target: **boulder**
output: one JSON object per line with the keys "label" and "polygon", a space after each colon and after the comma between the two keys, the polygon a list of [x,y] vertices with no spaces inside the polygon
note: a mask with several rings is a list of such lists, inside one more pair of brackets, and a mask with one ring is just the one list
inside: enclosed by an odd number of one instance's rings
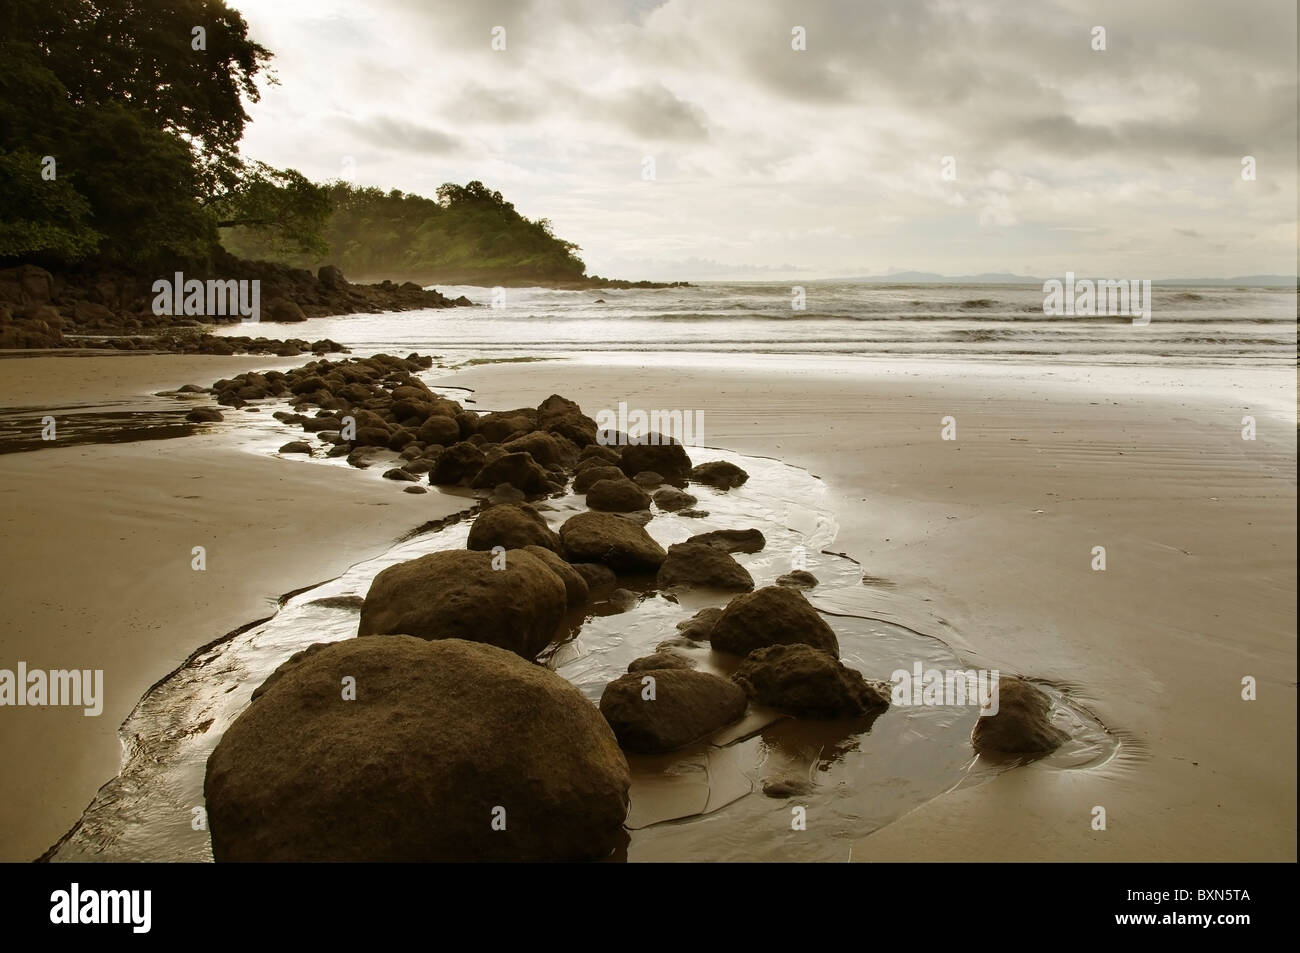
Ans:
{"label": "boulder", "polygon": [[573,482],[573,493],[586,494],[596,482],[604,480],[617,480],[626,479],[621,470],[614,466],[601,464],[597,464],[578,471]]}
{"label": "boulder", "polygon": [[607,513],[588,512],[574,515],[561,526],[559,533],[563,555],[571,562],[591,562],[602,563],[616,572],[656,572],[666,557],[665,551],[643,528],[632,522]]}
{"label": "boulder", "polygon": [[664,487],[655,491],[652,498],[654,503],[662,510],[672,512],[684,509],[698,502],[696,497],[681,490],[671,487]]}
{"label": "boulder", "polygon": [[717,530],[692,536],[686,542],[702,543],[718,547],[729,553],[757,553],[765,547],[765,538],[759,530],[753,528],[741,530]]}
{"label": "boulder", "polygon": [[320,284],[330,290],[341,290],[347,287],[348,283],[340,269],[332,265],[324,265],[317,271],[317,278]]}
{"label": "boulder", "polygon": [[1050,719],[1051,701],[1048,695],[1027,680],[1013,677],[999,677],[997,692],[997,714],[979,716],[972,732],[972,746],[981,753],[1042,755],[1051,752],[1069,739],[1069,735],[1052,725]]}
{"label": "boulder", "polygon": [[278,452],[286,454],[305,454],[310,455],[312,452],[312,446],[306,441],[291,441],[281,446]]}
{"label": "boulder", "polygon": [[429,483],[436,485],[466,485],[481,471],[485,456],[479,447],[467,442],[458,442],[446,448],[429,474]]}
{"label": "boulder", "polygon": [[546,493],[549,487],[547,472],[535,462],[529,452],[511,452],[485,463],[480,472],[470,483],[471,488],[491,488],[501,483],[508,483],[529,495],[540,495]]}
{"label": "boulder", "polygon": [[219,410],[209,407],[199,407],[193,409],[186,414],[186,420],[192,422],[219,422],[225,419]]}
{"label": "boulder", "polygon": [[724,611],[716,607],[709,607],[700,610],[689,619],[677,623],[676,627],[683,637],[696,641],[709,641],[714,627]]}
{"label": "boulder", "polygon": [[647,510],[651,502],[651,497],[639,485],[621,475],[618,479],[601,479],[592,484],[587,492],[586,499],[587,504],[592,510],[623,513]]}
{"label": "boulder", "polygon": [[659,443],[631,443],[623,448],[620,461],[621,469],[629,478],[642,471],[652,471],[663,475],[665,481],[680,486],[685,485],[691,473],[691,462],[683,446],[672,438],[659,434],[646,435]]}
{"label": "boulder", "polygon": [[373,579],[360,614],[358,636],[404,634],[430,640],[452,638],[486,642],[515,652],[524,658],[533,659],[553,638],[567,608],[567,594],[562,580],[536,557],[519,549],[505,552],[504,569],[494,569],[494,556],[485,552],[465,550],[439,551],[385,568]]}
{"label": "boulder", "polygon": [[561,465],[571,465],[576,457],[576,450],[571,446],[567,446],[558,438],[550,433],[535,431],[506,442],[503,447],[509,452],[525,452],[530,454],[535,461],[544,467],[554,464]]}
{"label": "boulder", "polygon": [[383,479],[408,482],[417,482],[419,478],[417,475],[402,468],[391,468],[382,474]]}
{"label": "boulder", "polygon": [[803,644],[781,644],[758,649],[749,654],[732,675],[732,680],[742,687],[752,701],[798,716],[826,719],[856,717],[888,708],[891,685],[886,682],[870,682],[858,672],[845,666],[836,658],[819,649]]}
{"label": "boulder", "polygon": [[651,754],[671,751],[701,739],[743,717],[747,706],[746,696],[740,687],[718,676],[687,669],[674,668],[645,670],[620,676],[606,686],[599,704],[600,712],[609,723],[621,747],[626,751]]}
{"label": "boulder", "polygon": [[295,302],[289,299],[281,297],[276,297],[267,302],[266,311],[269,321],[273,323],[284,323],[299,322],[307,320],[302,308]]}
{"label": "boulder", "polygon": [[668,548],[666,558],[658,572],[657,583],[662,588],[678,585],[695,586],[729,590],[749,591],[755,587],[751,574],[723,549],[705,544],[688,542],[672,545]]}
{"label": "boulder", "polygon": [[585,604],[589,597],[590,588],[584,576],[551,549],[536,545],[529,545],[520,548],[541,561],[559,577],[565,587],[569,608],[571,609]]}
{"label": "boulder", "polygon": [[438,414],[430,414],[423,421],[416,432],[416,438],[421,442],[427,445],[437,445],[449,447],[458,443],[460,439],[460,428],[454,419]]}
{"label": "boulder", "polygon": [[[630,780],[627,764],[607,723],[577,689],[556,674],[492,646],[456,640],[428,642],[405,635],[384,639],[351,639],[313,646],[291,657],[259,688],[252,703],[227,730],[208,759],[204,788],[214,859],[219,862],[386,862],[573,861],[605,858],[623,842]],[[341,700],[343,679],[355,679],[356,700]]]}
{"label": "boulder", "polygon": [[630,673],[663,669],[690,669],[696,667],[696,662],[692,659],[671,651],[657,651],[649,655],[638,658],[630,662],[626,670]]}
{"label": "boulder", "polygon": [[796,570],[780,576],[775,581],[776,585],[789,588],[802,589],[815,588],[818,584],[818,579],[812,573],[802,570]]}
{"label": "boulder", "polygon": [[601,587],[615,584],[617,578],[615,572],[608,567],[598,563],[575,562],[569,564],[587,583],[589,590],[593,590]]}
{"label": "boulder", "polygon": [[466,546],[470,550],[490,550],[497,545],[508,550],[536,546],[557,552],[559,548],[559,538],[548,526],[545,520],[538,511],[526,503],[495,505],[483,510],[475,519],[470,529]]}
{"label": "boulder", "polygon": [[735,464],[723,461],[711,461],[693,467],[689,474],[692,482],[704,484],[725,490],[743,485],[749,478],[748,473]]}
{"label": "boulder", "polygon": [[768,586],[733,598],[723,610],[710,635],[714,650],[745,656],[757,649],[779,644],[807,644],[825,651],[837,659],[840,653],[837,638],[831,628],[799,591],[776,586]]}

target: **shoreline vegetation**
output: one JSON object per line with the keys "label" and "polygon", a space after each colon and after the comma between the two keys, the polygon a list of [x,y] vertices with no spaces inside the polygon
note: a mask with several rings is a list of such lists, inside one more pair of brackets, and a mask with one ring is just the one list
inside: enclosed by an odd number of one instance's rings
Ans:
{"label": "shoreline vegetation", "polygon": [[[260,281],[270,321],[281,322],[335,314],[463,305],[421,286],[453,277],[496,285],[543,284],[576,288],[651,286],[588,277],[576,244],[556,237],[547,219],[530,220],[482,182],[441,185],[435,199],[341,182],[314,183],[295,169],[277,169],[242,155],[239,146],[250,118],[244,105],[259,102],[273,53],[250,38],[240,13],[212,0],[109,5],[82,0],[11,0],[0,14],[0,279],[0,349],[88,347],[226,354],[242,351],[282,354],[339,350],[325,342],[205,337],[195,329],[221,312],[174,318],[149,308],[149,289],[177,273],[225,282]],[[190,37],[194,23],[206,23],[201,45],[177,44],[175,37]],[[374,284],[352,284],[341,279],[346,272],[382,277]]]}

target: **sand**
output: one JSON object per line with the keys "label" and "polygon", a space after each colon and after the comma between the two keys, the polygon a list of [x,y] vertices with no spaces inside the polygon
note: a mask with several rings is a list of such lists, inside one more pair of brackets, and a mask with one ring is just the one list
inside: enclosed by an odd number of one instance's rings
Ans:
{"label": "sand", "polygon": [[[1295,861],[1296,852],[1296,448],[1294,375],[1237,371],[1113,372],[861,364],[855,369],[746,372],[630,364],[609,368],[559,363],[478,367],[452,377],[486,407],[519,406],[557,390],[591,412],[625,399],[630,407],[705,410],[705,444],[781,459],[819,474],[833,491],[840,533],[834,545],[893,586],[863,586],[863,610],[943,638],[973,664],[1062,682],[1125,741],[1116,760],[1083,772],[1032,765],[945,795],[852,845],[852,860],[1074,860]],[[1241,440],[1242,414],[1257,415],[1258,440]],[[957,440],[940,440],[941,417],[956,418]],[[1241,700],[1243,676],[1258,680],[1257,701]],[[1092,571],[1093,546],[1106,547],[1107,570]],[[1096,806],[1106,810],[1106,831],[1091,829]]]}
{"label": "sand", "polygon": [[[1294,377],[1209,372],[1121,373],[860,363],[742,371],[701,368],[676,354],[672,365],[540,363],[479,366],[443,380],[475,389],[479,409],[533,405],[553,391],[579,401],[588,413],[617,404],[705,411],[705,443],[802,465],[828,482],[841,530],[835,545],[888,585],[863,586],[860,610],[944,638],[973,664],[1063,682],[1123,740],[1120,756],[1099,768],[1067,772],[1035,764],[944,795],[875,833],[844,845],[854,860],[1295,860],[1296,504]],[[30,859],[60,836],[118,764],[113,733],[139,696],[201,644],[271,611],[275,595],[327,578],[454,503],[429,495],[411,498],[362,474],[241,453],[212,436],[0,456],[10,620],[0,645],[0,665],[104,667],[109,701],[97,720],[62,709],[0,709],[0,755],[23,768],[0,777],[0,859]],[[52,404],[92,391],[122,400],[188,381],[204,384],[242,369],[293,365],[259,358],[99,357],[0,361],[0,406]],[[1259,440],[1241,441],[1240,417],[1258,414]],[[190,570],[190,547],[208,546],[208,572]],[[1258,701],[1241,701],[1241,677],[1258,679]],[[941,417],[956,417],[957,440],[940,440]],[[1094,545],[1107,550],[1107,571],[1090,569]],[[1107,830],[1090,828],[1095,805],[1107,810]]]}
{"label": "sand", "polygon": [[[362,471],[298,463],[242,451],[216,434],[168,440],[92,445],[0,455],[0,514],[5,542],[0,552],[0,575],[5,579],[5,624],[0,635],[0,667],[103,669],[106,702],[101,716],[85,717],[79,708],[0,707],[0,861],[35,859],[74,823],[99,787],[116,774],[122,756],[117,730],[141,696],[198,648],[255,619],[271,616],[279,595],[336,576],[354,563],[384,552],[395,538],[426,521],[453,512],[463,504],[432,492],[418,497]],[[243,370],[301,365],[303,359],[115,355],[109,357],[0,359],[0,406],[54,407],[92,403],[115,407],[150,407],[164,400],[147,395],[189,382],[205,385]],[[194,546],[206,547],[206,571],[191,569]]]}

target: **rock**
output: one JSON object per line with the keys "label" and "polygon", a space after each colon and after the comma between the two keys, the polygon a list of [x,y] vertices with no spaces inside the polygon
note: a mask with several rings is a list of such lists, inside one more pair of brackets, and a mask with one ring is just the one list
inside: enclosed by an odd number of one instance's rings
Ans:
{"label": "rock", "polygon": [[623,513],[645,510],[649,507],[652,498],[640,487],[624,476],[617,479],[604,479],[596,481],[587,492],[586,503],[592,510]]}
{"label": "rock", "polygon": [[837,639],[833,631],[799,591],[775,586],[766,586],[754,592],[736,596],[724,608],[709,637],[715,650],[746,656],[754,650],[772,645],[802,643],[824,650],[838,660],[840,652]]}
{"label": "rock", "polygon": [[617,588],[610,592],[607,598],[607,602],[620,613],[630,611],[638,605],[640,600],[638,594],[623,588]]}
{"label": "rock", "polygon": [[1054,750],[1069,739],[1069,735],[1052,725],[1049,717],[1052,705],[1048,695],[1028,681],[1013,677],[999,677],[997,692],[998,711],[994,715],[980,715],[972,732],[972,744],[980,753],[1009,754],[1045,754]]}
{"label": "rock", "polygon": [[485,463],[480,472],[470,483],[471,488],[494,487],[501,483],[508,483],[531,496],[545,494],[549,485],[546,471],[534,461],[529,452],[512,452]]}
{"label": "rock", "polygon": [[718,547],[729,553],[757,553],[765,547],[765,537],[758,529],[731,530],[727,529],[708,532],[690,537],[686,542],[703,543]]}
{"label": "rock", "polygon": [[305,454],[310,455],[312,452],[312,446],[306,441],[291,441],[281,446],[278,452],[285,454]]}
{"label": "rock", "polygon": [[423,494],[428,492],[424,486],[416,484],[414,485],[410,485],[403,488],[403,492],[413,494]]}
{"label": "rock", "polygon": [[466,485],[481,471],[484,460],[483,451],[473,444],[461,441],[448,447],[439,457],[437,463],[429,473],[429,483],[437,485]]}
{"label": "rock", "polygon": [[738,466],[729,462],[719,461],[711,461],[693,467],[690,473],[690,481],[716,487],[725,490],[743,485],[749,478],[748,473]]}
{"label": "rock", "polygon": [[691,462],[683,446],[663,434],[652,434],[647,436],[659,439],[660,443],[631,443],[623,448],[620,465],[624,473],[630,477],[642,471],[652,471],[663,475],[665,481],[683,487],[690,476]]}
{"label": "rock", "polygon": [[670,651],[657,652],[634,660],[628,665],[627,671],[631,673],[664,669],[690,669],[695,668],[696,664],[694,660]]}
{"label": "rock", "polygon": [[199,407],[189,411],[186,415],[186,420],[193,422],[219,422],[225,420],[220,411],[209,407]]}
{"label": "rock", "polygon": [[552,465],[571,465],[576,458],[577,450],[571,446],[565,447],[560,440],[550,433],[535,431],[509,441],[503,446],[509,452],[528,452],[536,462],[544,467]]}
{"label": "rock", "polygon": [[416,432],[416,439],[427,445],[437,445],[450,447],[460,441],[460,428],[454,419],[434,413],[425,419]]}
{"label": "rock", "polygon": [[796,570],[780,576],[775,581],[775,585],[797,589],[809,589],[818,586],[818,579],[812,573],[802,570]]}
{"label": "rock", "polygon": [[116,321],[116,316],[111,310],[103,305],[84,300],[78,300],[74,306],[73,316],[78,324],[92,324],[97,322],[112,323]]}
{"label": "rock", "polygon": [[283,323],[298,322],[307,320],[306,316],[299,305],[295,302],[286,298],[277,297],[269,300],[266,305],[267,319],[273,323]]}
{"label": "rock", "polygon": [[596,563],[575,562],[570,564],[573,569],[581,575],[588,585],[589,590],[594,590],[603,586],[612,585],[616,582],[616,574],[606,566]]}
{"label": "rock", "polygon": [[681,510],[698,502],[696,497],[679,489],[669,487],[665,487],[656,491],[653,495],[653,501],[660,509],[669,512]]}
{"label": "rock", "polygon": [[799,716],[826,719],[854,717],[888,708],[890,695],[890,683],[869,682],[862,675],[820,649],[802,644],[781,644],[758,649],[749,654],[732,675],[732,679],[744,689],[749,698],[761,704]]}
{"label": "rock", "polygon": [[452,550],[437,552],[386,568],[373,579],[361,612],[358,636],[404,634],[426,639],[458,638],[498,645],[531,660],[550,642],[567,609],[567,595],[562,580],[536,557],[517,549],[505,552],[504,569],[493,569],[493,555],[480,551]]}
{"label": "rock", "polygon": [[586,494],[596,482],[607,480],[619,480],[626,479],[621,470],[614,466],[599,464],[580,470],[576,475],[573,482],[573,493]]}
{"label": "rock", "polygon": [[393,468],[384,472],[381,476],[385,479],[409,482],[417,482],[419,478],[417,475],[400,468]]}
{"label": "rock", "polygon": [[624,519],[643,527],[649,523],[653,518],[653,514],[648,510],[638,510],[627,512],[618,512],[610,514],[622,519]]}
{"label": "rock", "polygon": [[521,491],[507,483],[503,483],[495,486],[487,501],[492,504],[521,503],[526,500],[526,495]]}
{"label": "rock", "polygon": [[728,553],[720,548],[701,543],[686,543],[674,544],[668,548],[667,555],[658,572],[657,583],[662,588],[678,585],[696,586],[729,590],[748,591],[754,589],[754,582],[749,572]]}
{"label": "rock", "polygon": [[696,641],[710,641],[712,631],[723,612],[721,608],[709,607],[700,610],[689,619],[678,623],[676,627],[683,637]]}
{"label": "rock", "polygon": [[662,475],[652,471],[642,471],[633,476],[633,481],[639,486],[648,490],[660,486],[665,482]]}
{"label": "rock", "polygon": [[565,587],[569,608],[571,609],[585,604],[589,597],[590,589],[583,575],[549,548],[535,545],[526,545],[522,550],[536,557],[561,579]]}
{"label": "rock", "polygon": [[717,676],[687,669],[674,668],[643,671],[623,675],[609,683],[602,694],[599,707],[624,750],[640,753],[659,753],[673,750],[701,739],[742,717],[747,707],[745,694],[737,685]]}
{"label": "rock", "polygon": [[375,458],[382,455],[381,448],[370,446],[356,448],[347,454],[347,464],[360,469],[365,469],[376,462]]}
{"label": "rock", "polygon": [[324,265],[317,271],[317,278],[321,285],[330,290],[343,290],[349,285],[340,268],[332,265]]}
{"label": "rock", "polygon": [[522,549],[529,546],[537,546],[556,552],[559,548],[559,538],[548,526],[545,520],[537,510],[527,503],[496,505],[483,510],[475,519],[470,529],[466,546],[470,550],[488,551],[497,546],[507,549]]}
{"label": "rock", "polygon": [[599,444],[591,444],[583,447],[579,454],[579,469],[585,462],[594,461],[599,464],[618,466],[621,461],[621,455],[617,449],[613,447]]}
{"label": "rock", "polygon": [[709,511],[701,510],[694,507],[678,511],[678,515],[684,518],[701,519],[706,518],[710,515]]}
{"label": "rock", "polygon": [[797,796],[805,796],[812,793],[816,786],[813,782],[805,779],[780,778],[765,781],[762,787],[764,795],[776,799],[785,799]]}
{"label": "rock", "polygon": [[[426,642],[405,635],[382,639],[352,639],[316,645],[291,657],[259,688],[252,703],[227,730],[208,760],[204,787],[214,858],[218,862],[357,862],[568,861],[604,858],[623,842],[630,779],[626,761],[607,723],[578,690],[556,674],[491,646],[457,640]],[[342,679],[355,678],[356,700],[341,701]],[[504,831],[490,824],[498,807],[506,810]]]}
{"label": "rock", "polygon": [[574,515],[562,525],[559,534],[563,555],[571,562],[593,562],[602,563],[617,572],[656,572],[666,557],[665,551],[642,527],[609,513],[588,512]]}

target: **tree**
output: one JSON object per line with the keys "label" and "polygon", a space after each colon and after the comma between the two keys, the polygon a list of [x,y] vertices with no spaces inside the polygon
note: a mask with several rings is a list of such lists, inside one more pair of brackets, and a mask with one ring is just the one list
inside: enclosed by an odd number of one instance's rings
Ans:
{"label": "tree", "polygon": [[218,228],[253,227],[268,229],[267,240],[270,249],[281,254],[297,252],[324,254],[328,248],[322,233],[332,209],[330,194],[326,188],[312,183],[295,170],[277,170],[263,163],[256,162],[243,168],[243,173],[232,188],[214,201],[213,207],[219,217]]}

